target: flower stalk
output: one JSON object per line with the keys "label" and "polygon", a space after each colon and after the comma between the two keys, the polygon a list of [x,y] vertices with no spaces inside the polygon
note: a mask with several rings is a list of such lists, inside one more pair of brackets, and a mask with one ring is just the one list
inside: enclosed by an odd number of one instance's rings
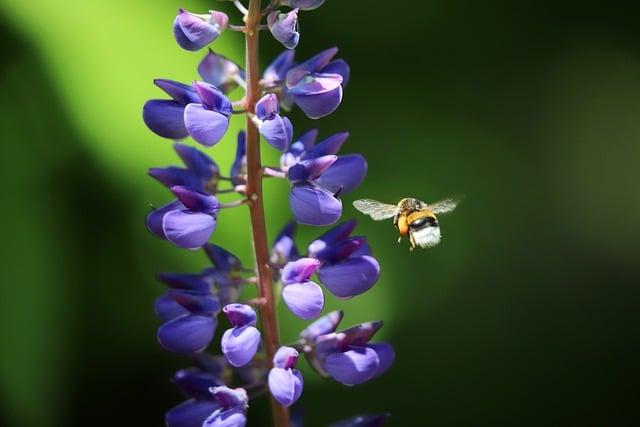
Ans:
{"label": "flower stalk", "polygon": [[[246,193],[249,200],[249,208],[258,283],[260,297],[264,299],[264,304],[259,306],[259,310],[262,327],[265,351],[267,360],[271,363],[279,345],[278,329],[273,292],[272,277],[272,272],[269,265],[269,249],[267,240],[262,193],[262,172],[259,131],[251,117],[248,113],[246,119],[247,180],[246,185]],[[259,61],[259,46],[260,22],[262,14],[260,0],[250,0],[245,20],[246,74],[246,111],[255,114],[255,106],[261,95]],[[275,427],[289,427],[289,410],[271,397],[273,419]]]}

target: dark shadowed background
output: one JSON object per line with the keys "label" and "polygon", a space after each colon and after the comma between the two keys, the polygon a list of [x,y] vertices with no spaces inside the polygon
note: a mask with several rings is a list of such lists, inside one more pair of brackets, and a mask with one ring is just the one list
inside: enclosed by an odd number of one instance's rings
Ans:
{"label": "dark shadowed background", "polygon": [[[630,425],[638,420],[640,197],[640,8],[634,2],[474,1],[439,0],[402,2],[328,0],[319,10],[301,14],[300,60],[335,44],[353,69],[342,106],[331,116],[316,122],[292,113],[296,134],[318,125],[322,137],[343,129],[352,132],[343,152],[362,152],[369,161],[369,177],[359,189],[345,198],[344,218],[357,217],[383,267],[382,278],[369,294],[344,303],[330,299],[329,308],[345,308],[345,326],[364,320],[385,319],[379,338],[392,341],[398,351],[395,366],[383,377],[352,390],[305,372],[306,384],[301,404],[306,426],[320,426],[362,412],[392,412],[391,425]],[[230,5],[204,1],[44,0],[1,0],[0,102],[2,209],[0,328],[0,425],[13,427],[102,426],[159,426],[165,411],[181,399],[167,378],[189,361],[161,350],[155,340],[154,299],[164,288],[153,280],[153,271],[195,271],[207,265],[202,254],[179,250],[148,235],[142,221],[150,205],[168,201],[169,193],[146,176],[146,168],[177,163],[170,144],[146,130],[140,116],[144,100],[163,95],[151,82],[156,76],[190,82],[202,53],[182,52],[173,42],[170,24],[179,5],[194,11]],[[431,201],[459,192],[467,196],[457,211],[441,220],[444,242],[434,250],[410,252],[396,243],[391,223],[375,223],[359,216],[349,204],[354,198],[372,197],[391,202],[408,195]],[[214,241],[251,260],[247,217],[244,211],[221,219]],[[288,220],[285,183],[267,183],[270,236]],[[239,34],[224,34],[215,49],[241,62],[242,44]],[[227,170],[235,143],[233,133],[209,152]],[[304,324],[281,309],[283,340],[292,340]],[[249,426],[269,426],[266,403],[252,402]],[[262,56],[264,64],[282,48],[265,35]],[[301,228],[301,247],[323,230]],[[265,146],[265,158],[275,163],[278,154]]]}

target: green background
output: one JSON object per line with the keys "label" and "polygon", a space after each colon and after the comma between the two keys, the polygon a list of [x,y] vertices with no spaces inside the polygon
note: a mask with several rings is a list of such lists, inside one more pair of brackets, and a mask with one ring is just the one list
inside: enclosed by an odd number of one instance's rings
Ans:
{"label": "green background", "polygon": [[[319,426],[361,412],[392,412],[391,425],[629,425],[637,421],[639,269],[640,203],[640,49],[639,8],[631,2],[427,1],[400,2],[328,0],[320,10],[301,14],[300,60],[335,44],[353,69],[342,106],[330,117],[312,122],[297,111],[291,114],[297,134],[317,125],[323,137],[344,129],[352,132],[343,152],[362,152],[369,161],[369,177],[355,193],[345,196],[344,218],[357,217],[383,267],[381,279],[370,292],[345,303],[330,299],[328,307],[346,309],[345,326],[364,320],[385,319],[379,338],[392,341],[398,351],[395,366],[383,377],[353,390],[308,374],[301,404],[306,426]],[[151,82],[156,76],[190,82],[202,53],[181,52],[172,39],[171,22],[178,6],[197,11],[215,7],[231,12],[227,3],[158,0],[46,1],[0,0],[0,90],[2,225],[0,285],[0,426],[161,426],[164,411],[181,400],[167,378],[189,361],[161,350],[155,340],[154,298],[164,289],[152,279],[155,271],[195,271],[207,265],[202,254],[179,250],[148,235],[142,223],[150,203],[158,205],[170,199],[167,191],[146,176],[146,168],[178,163],[170,143],[147,131],[140,117],[144,100],[164,96]],[[355,197],[372,197],[391,202],[408,195],[431,201],[461,192],[467,197],[457,211],[441,220],[444,240],[435,250],[409,252],[406,245],[396,245],[393,226],[364,219],[349,205]],[[251,253],[245,208],[221,217],[214,241],[250,261]],[[285,184],[272,179],[267,185],[267,211],[271,237],[289,219]],[[215,42],[215,49],[241,62],[242,39],[231,32]],[[235,145],[232,132],[210,152],[226,171]],[[282,339],[291,341],[304,324],[281,309]],[[269,426],[264,399],[251,404],[249,426]],[[264,34],[262,56],[264,64],[282,48]],[[301,227],[301,248],[322,230]],[[274,164],[278,154],[265,146],[265,158]]]}

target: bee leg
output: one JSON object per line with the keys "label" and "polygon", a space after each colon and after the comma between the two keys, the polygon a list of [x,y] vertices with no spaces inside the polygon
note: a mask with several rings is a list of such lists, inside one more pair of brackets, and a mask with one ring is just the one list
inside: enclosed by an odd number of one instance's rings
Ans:
{"label": "bee leg", "polygon": [[401,243],[402,239],[402,235],[400,235],[397,240],[397,243]]}
{"label": "bee leg", "polygon": [[414,240],[413,234],[410,233],[409,235],[410,245],[410,250],[413,251],[416,245],[415,242],[415,238]]}

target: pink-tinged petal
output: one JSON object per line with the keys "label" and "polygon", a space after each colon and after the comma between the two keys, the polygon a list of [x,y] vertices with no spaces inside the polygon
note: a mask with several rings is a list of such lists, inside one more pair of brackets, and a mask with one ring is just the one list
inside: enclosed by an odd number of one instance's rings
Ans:
{"label": "pink-tinged petal", "polygon": [[321,188],[305,183],[298,183],[292,187],[289,198],[291,210],[297,222],[302,224],[320,226],[325,226],[333,224],[339,219],[342,212],[342,202],[331,193]]}
{"label": "pink-tinged petal", "polygon": [[316,284],[310,281],[302,283],[290,284],[283,287],[282,295],[283,299],[291,311],[300,318],[307,320],[315,318],[321,313],[324,305],[324,296],[321,288]]}
{"label": "pink-tinged petal", "polygon": [[282,43],[287,49],[294,49],[297,45],[299,41],[300,35],[298,31],[298,9],[294,9],[286,13],[280,13],[280,11],[272,11],[267,17],[267,23],[268,27],[275,39]]}
{"label": "pink-tinged petal", "polygon": [[247,325],[254,326],[257,320],[257,316],[255,310],[250,306],[246,304],[232,303],[234,304],[227,304],[223,309],[224,314],[226,315],[233,327],[241,327]]}
{"label": "pink-tinged petal", "polygon": [[337,161],[321,176],[317,179],[316,183],[321,186],[332,192],[336,192],[341,191],[341,194],[347,193],[356,189],[362,182],[366,175],[368,166],[364,157],[358,154],[337,157]]}
{"label": "pink-tinged petal", "polygon": [[370,289],[376,282],[379,278],[380,270],[379,264],[375,258],[368,256],[350,258],[337,264],[324,266],[319,270],[318,275],[322,284],[334,295],[341,298],[349,298],[363,293]]}
{"label": "pink-tinged petal", "polygon": [[143,108],[143,120],[149,129],[161,137],[172,139],[181,139],[189,135],[183,119],[185,106],[175,101],[167,100],[151,100],[146,102]]}
{"label": "pink-tinged petal", "polygon": [[221,342],[221,349],[227,360],[232,366],[239,367],[248,364],[254,356],[260,343],[260,333],[255,327],[247,325],[239,328],[235,327],[226,331],[223,335]]}
{"label": "pink-tinged petal", "polygon": [[216,322],[214,318],[210,316],[190,315],[180,317],[176,318],[164,324],[158,329],[157,338],[162,347],[169,351],[186,354],[200,352],[206,348],[213,338],[216,326]]}
{"label": "pink-tinged petal", "polygon": [[207,109],[201,104],[188,104],[184,111],[184,122],[188,132],[197,142],[206,146],[210,146],[214,145],[222,139],[228,129],[229,123],[228,117],[220,113]]}
{"label": "pink-tinged petal", "polygon": [[379,366],[379,359],[376,352],[373,349],[365,347],[350,347],[347,351],[330,354],[324,361],[324,367],[328,374],[337,381],[348,386],[364,383],[374,377]]}
{"label": "pink-tinged petal", "polygon": [[212,215],[188,210],[172,211],[163,216],[162,228],[167,240],[179,247],[187,249],[197,249],[203,246],[210,238],[216,226],[216,220]]}
{"label": "pink-tinged petal", "polygon": [[320,261],[312,258],[300,258],[300,259],[293,261],[287,263],[281,272],[281,277],[284,284],[301,283],[309,280],[309,279],[317,270],[320,266]]}
{"label": "pink-tinged petal", "polygon": [[195,81],[193,86],[198,95],[201,102],[206,108],[224,115],[228,117],[232,114],[233,110],[232,103],[218,88],[208,83]]}
{"label": "pink-tinged petal", "polygon": [[257,118],[261,120],[272,118],[279,113],[279,106],[278,97],[274,94],[268,94],[259,99],[255,107],[255,113]]}
{"label": "pink-tinged petal", "polygon": [[285,346],[281,346],[277,351],[273,358],[273,362],[275,367],[279,368],[288,369],[295,367],[299,356],[299,354],[297,350],[291,347]]}
{"label": "pink-tinged petal", "polygon": [[298,400],[302,392],[303,384],[303,380],[302,376],[298,370],[278,368],[274,368],[269,372],[268,381],[269,389],[273,397],[282,405],[286,407],[290,406]]}
{"label": "pink-tinged petal", "polygon": [[219,386],[212,389],[211,392],[214,398],[224,409],[233,408],[246,408],[248,405],[248,395],[245,389],[241,388],[232,388],[225,386]]}
{"label": "pink-tinged petal", "polygon": [[383,374],[390,368],[393,363],[395,359],[395,352],[392,345],[385,343],[371,343],[366,346],[372,349],[377,353],[379,360],[379,365],[376,371],[374,376],[377,377]]}
{"label": "pink-tinged petal", "polygon": [[294,101],[303,111],[309,118],[314,119],[322,118],[330,114],[337,109],[341,102],[343,93],[341,85],[330,91],[314,95],[294,95],[293,97]]}
{"label": "pink-tinged petal", "polygon": [[313,95],[325,94],[333,91],[339,87],[341,90],[342,77],[337,74],[310,74],[298,82],[296,85],[289,88],[288,93],[289,93],[295,96],[300,95],[308,96]]}

